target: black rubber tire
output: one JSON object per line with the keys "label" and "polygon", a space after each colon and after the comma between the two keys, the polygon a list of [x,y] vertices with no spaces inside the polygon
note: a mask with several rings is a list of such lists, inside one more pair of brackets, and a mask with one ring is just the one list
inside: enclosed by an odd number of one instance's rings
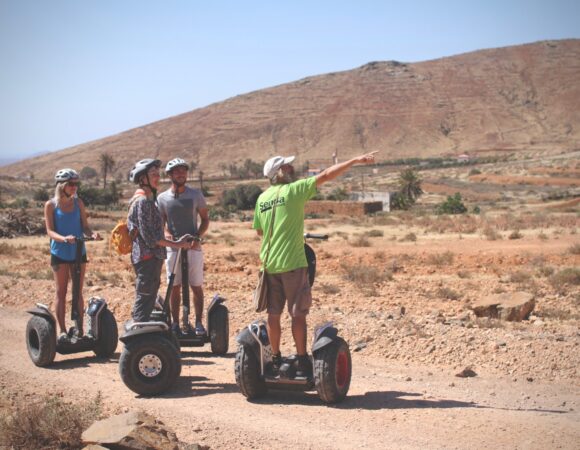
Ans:
{"label": "black rubber tire", "polygon": [[113,356],[116,350],[118,342],[118,332],[116,320],[112,312],[106,308],[102,311],[99,323],[99,338],[95,345],[94,352],[97,357],[105,358],[109,358]]}
{"label": "black rubber tire", "polygon": [[[156,334],[138,337],[125,344],[119,360],[119,372],[122,380],[129,389],[138,394],[147,396],[159,394],[165,392],[173,386],[180,374],[181,370],[181,361],[177,350],[173,343],[166,337]],[[140,361],[148,355],[154,358],[160,362],[160,369],[157,375],[150,377],[143,375],[140,370],[139,365]]]}
{"label": "black rubber tire", "polygon": [[350,386],[352,370],[352,365],[350,352],[348,344],[341,338],[337,337],[334,341],[316,352],[314,359],[314,372],[315,386],[319,396],[323,402],[330,404],[342,401],[346,396]]}
{"label": "black rubber tire", "polygon": [[235,376],[236,382],[242,393],[248,400],[256,399],[264,396],[267,392],[267,388],[265,382],[260,375],[260,368],[258,360],[252,350],[241,345],[240,345],[236,354],[235,363]]}
{"label": "black rubber tire", "polygon": [[226,354],[229,348],[229,315],[228,310],[222,303],[214,307],[209,318],[210,340],[212,353],[218,355],[222,355]]}
{"label": "black rubber tire", "polygon": [[49,320],[34,314],[29,320],[27,324],[26,333],[27,348],[29,356],[34,364],[39,367],[44,367],[50,365],[54,360],[56,352],[56,331],[53,323]]}

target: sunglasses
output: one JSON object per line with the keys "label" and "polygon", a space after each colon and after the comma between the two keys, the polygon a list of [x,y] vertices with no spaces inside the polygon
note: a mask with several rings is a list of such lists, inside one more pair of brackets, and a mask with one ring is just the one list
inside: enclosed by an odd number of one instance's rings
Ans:
{"label": "sunglasses", "polygon": [[78,187],[80,186],[80,182],[69,181],[65,184],[69,187]]}

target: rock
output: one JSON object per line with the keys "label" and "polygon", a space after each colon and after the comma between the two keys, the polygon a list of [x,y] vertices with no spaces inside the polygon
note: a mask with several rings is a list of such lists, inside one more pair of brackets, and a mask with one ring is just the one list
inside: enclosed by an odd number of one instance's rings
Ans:
{"label": "rock", "polygon": [[464,368],[463,370],[454,376],[464,378],[470,377],[474,377],[477,376],[476,372],[475,372],[469,367]]}
{"label": "rock", "polygon": [[174,432],[167,429],[163,423],[143,412],[130,412],[124,414],[111,417],[94,423],[86,430],[82,434],[82,440],[84,445],[95,444],[99,444],[105,446],[112,446],[117,448],[141,450],[142,449],[153,448],[161,450],[178,450],[180,447],[179,442]]}
{"label": "rock", "polygon": [[535,306],[535,300],[532,294],[525,292],[517,292],[513,293],[503,293],[490,295],[474,303],[472,307],[473,311],[477,317],[484,317],[495,318],[506,321],[521,321],[529,317]]}
{"label": "rock", "polygon": [[360,351],[368,346],[366,342],[361,342],[356,344],[353,351],[356,352]]}

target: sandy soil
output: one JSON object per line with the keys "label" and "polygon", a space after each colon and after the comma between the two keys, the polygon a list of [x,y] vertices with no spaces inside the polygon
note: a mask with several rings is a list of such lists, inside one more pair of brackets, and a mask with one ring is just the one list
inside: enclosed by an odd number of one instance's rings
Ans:
{"label": "sandy soil", "polygon": [[[573,216],[552,217],[548,227],[522,229],[520,239],[506,239],[512,227],[498,220],[496,227],[503,239],[489,240],[479,230],[464,234],[455,230],[472,226],[464,219],[425,222],[403,216],[371,221],[326,220],[308,221],[308,231],[332,233],[329,242],[313,244],[320,260],[310,324],[333,320],[350,345],[353,358],[353,379],[347,400],[337,406],[326,406],[312,393],[271,392],[266,399],[249,403],[238,391],[233,374],[234,335],[257,316],[251,311],[250,294],[256,280],[258,242],[247,223],[214,223],[206,247],[206,296],[221,292],[230,311],[230,353],[225,357],[213,357],[208,350],[184,350],[182,375],[171,392],[156,398],[140,398],[126,388],[118,376],[118,358],[122,343],[111,361],[96,360],[90,353],[57,357],[53,367],[41,369],[34,366],[27,355],[24,334],[28,317],[25,310],[39,300],[51,304],[53,294],[45,238],[21,238],[4,242],[16,251],[3,257],[0,267],[0,337],[4,345],[0,350],[1,389],[6,395],[21,399],[49,392],[73,399],[92,397],[100,390],[109,414],[140,408],[159,418],[176,431],[180,440],[221,448],[454,448],[578,448],[580,437],[580,368],[579,286],[553,287],[548,274],[579,265],[579,256],[569,249],[579,242],[575,231],[579,221]],[[101,295],[107,299],[119,323],[128,318],[132,300],[132,272],[127,258],[110,256],[105,242],[89,244],[90,262],[84,296]],[[468,309],[473,302],[493,292],[511,292],[523,290],[536,294],[536,310],[530,320],[516,324],[477,320]],[[362,282],[348,277],[356,266],[376,275]],[[473,379],[454,376],[468,365],[478,374]],[[292,343],[286,319],[283,351],[292,352]],[[407,239],[414,232],[416,241]]]}

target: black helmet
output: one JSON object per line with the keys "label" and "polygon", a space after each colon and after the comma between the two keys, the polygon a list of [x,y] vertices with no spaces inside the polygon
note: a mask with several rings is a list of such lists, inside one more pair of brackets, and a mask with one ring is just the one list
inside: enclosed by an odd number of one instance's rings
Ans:
{"label": "black helmet", "polygon": [[147,158],[139,161],[134,166],[131,170],[129,174],[129,180],[134,183],[138,185],[140,176],[147,172],[151,167],[161,167],[161,160]]}

